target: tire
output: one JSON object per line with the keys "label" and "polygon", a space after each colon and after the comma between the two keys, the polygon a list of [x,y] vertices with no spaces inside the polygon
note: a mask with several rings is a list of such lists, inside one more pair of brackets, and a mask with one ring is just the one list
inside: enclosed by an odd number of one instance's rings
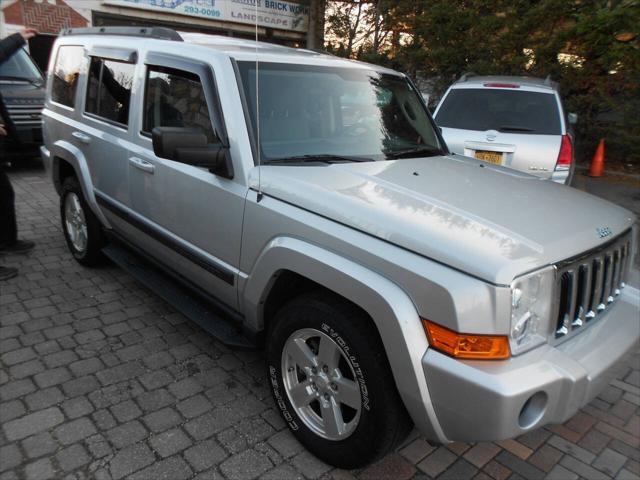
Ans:
{"label": "tire", "polygon": [[[100,263],[102,259],[101,249],[106,244],[100,223],[88,205],[83,194],[78,181],[76,177],[68,177],[63,182],[60,200],[60,207],[61,225],[68,248],[76,260],[84,266],[94,266]],[[79,234],[76,232],[84,232]]]}
{"label": "tire", "polygon": [[412,424],[396,389],[383,345],[369,318],[355,306],[333,294],[319,292],[299,296],[281,308],[275,316],[268,334],[266,347],[268,379],[276,405],[291,431],[308,450],[325,462],[338,467],[349,469],[364,466],[380,458],[395,448],[409,434]]}

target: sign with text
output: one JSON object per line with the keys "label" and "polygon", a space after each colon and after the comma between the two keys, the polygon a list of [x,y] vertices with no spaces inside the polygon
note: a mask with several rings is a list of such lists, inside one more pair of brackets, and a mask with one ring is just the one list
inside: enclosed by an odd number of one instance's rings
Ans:
{"label": "sign with text", "polygon": [[208,19],[255,25],[256,21],[259,26],[264,27],[303,32],[308,31],[309,11],[308,5],[279,0],[104,0],[103,4],[164,12]]}

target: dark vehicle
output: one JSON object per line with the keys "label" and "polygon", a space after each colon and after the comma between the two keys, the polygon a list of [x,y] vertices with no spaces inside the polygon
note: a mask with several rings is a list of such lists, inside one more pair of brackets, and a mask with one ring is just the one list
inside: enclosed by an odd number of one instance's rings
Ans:
{"label": "dark vehicle", "polygon": [[25,49],[20,49],[17,53],[0,65],[0,90],[6,109],[0,109],[0,122],[5,124],[9,134],[7,137],[0,137],[0,157],[4,160],[14,160],[20,158],[34,157],[39,156],[39,147],[42,143],[42,125],[41,112],[44,106],[44,76]]}

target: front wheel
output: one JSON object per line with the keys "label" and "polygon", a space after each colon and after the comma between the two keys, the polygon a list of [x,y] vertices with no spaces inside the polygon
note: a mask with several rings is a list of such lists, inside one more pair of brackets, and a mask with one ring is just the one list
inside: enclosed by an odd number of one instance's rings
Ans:
{"label": "front wheel", "polygon": [[78,181],[75,177],[69,177],[63,182],[60,200],[60,210],[62,227],[68,248],[76,260],[83,265],[90,266],[98,264],[101,259],[101,249],[104,244],[104,239],[100,223],[91,210],[85,199]]}
{"label": "front wheel", "polygon": [[301,296],[288,303],[276,315],[267,340],[267,354],[269,381],[276,404],[292,432],[311,452],[327,463],[343,468],[356,468],[376,460],[394,448],[409,432],[411,423],[395,387],[383,346],[368,317],[353,305],[334,295],[320,293]]}

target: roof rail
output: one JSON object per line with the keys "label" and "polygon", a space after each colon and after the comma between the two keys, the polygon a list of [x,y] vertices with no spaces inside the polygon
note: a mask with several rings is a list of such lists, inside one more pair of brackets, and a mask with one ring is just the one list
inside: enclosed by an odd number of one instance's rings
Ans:
{"label": "roof rail", "polygon": [[463,73],[458,81],[460,82],[464,82],[465,81],[470,77],[476,76],[478,75],[474,72],[467,72]]}
{"label": "roof rail", "polygon": [[62,29],[60,36],[81,35],[108,35],[131,36],[151,38],[176,41],[183,41],[182,37],[173,29],[164,27],[115,27],[108,26],[104,27],[72,28]]}

